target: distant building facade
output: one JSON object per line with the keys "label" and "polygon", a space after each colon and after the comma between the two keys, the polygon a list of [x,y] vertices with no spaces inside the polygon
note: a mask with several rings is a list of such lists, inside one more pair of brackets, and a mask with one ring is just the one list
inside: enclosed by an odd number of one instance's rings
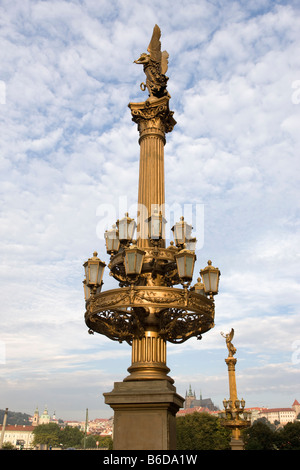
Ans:
{"label": "distant building facade", "polygon": [[[84,432],[85,429],[85,425],[86,425],[85,421],[78,421],[74,420],[70,421],[64,421],[64,425],[67,426],[74,428],[77,428]],[[89,425],[87,428],[87,432],[89,432]]]}
{"label": "distant building facade", "polygon": [[113,432],[113,418],[105,419],[100,418],[89,421],[89,430],[90,434],[97,434],[101,436],[112,436]]}
{"label": "distant building facade", "polygon": [[[293,405],[289,408],[265,408],[261,407],[251,408],[246,408],[245,411],[251,411],[251,424],[255,421],[262,418],[266,418],[270,423],[283,426],[288,423],[300,420],[300,403],[295,399]],[[183,416],[195,412],[205,412],[218,415],[219,409],[212,401],[211,398],[202,399],[202,394],[200,391],[200,396],[198,400],[194,391],[192,391],[191,384],[188,391],[186,391],[185,398],[184,408],[177,413],[177,416]]]}
{"label": "distant building facade", "polygon": [[203,399],[202,397],[202,393],[200,391],[200,396],[197,400],[195,392],[196,391],[192,392],[191,385],[189,386],[189,390],[190,391],[186,392],[185,399],[184,408],[185,410],[193,408],[204,408],[210,411],[217,411],[220,409],[216,406],[215,406],[211,399],[212,398],[207,398]]}
{"label": "distant building facade", "polygon": [[296,398],[291,408],[271,408],[273,409],[265,408],[261,409],[259,414],[259,418],[266,418],[270,423],[275,424],[279,424],[284,425],[289,422],[293,422],[298,419],[298,417],[300,414],[300,405]]}
{"label": "distant building facade", "polygon": [[[10,443],[15,447],[21,449],[28,449],[32,448],[32,443],[34,436],[33,431],[35,426],[17,425],[5,425],[5,431],[3,440],[3,444]],[[0,427],[0,432],[2,432],[2,424]]]}

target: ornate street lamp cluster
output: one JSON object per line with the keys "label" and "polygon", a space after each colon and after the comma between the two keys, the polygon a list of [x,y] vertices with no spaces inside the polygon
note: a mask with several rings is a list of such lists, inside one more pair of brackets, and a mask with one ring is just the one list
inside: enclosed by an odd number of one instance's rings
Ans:
{"label": "ornate street lamp cluster", "polygon": [[[149,238],[149,247],[138,248],[134,235],[137,225],[135,221],[126,213],[123,219],[117,220],[110,230],[106,230],[104,235],[107,253],[110,257],[109,268],[111,276],[119,282],[119,288],[130,288],[132,298],[136,292],[135,288],[152,288],[153,295],[161,288],[165,297],[169,294],[170,298],[161,299],[169,302],[171,309],[173,286],[181,284],[183,288],[182,295],[186,300],[186,307],[188,307],[188,299],[193,299],[194,308],[207,313],[206,318],[212,327],[214,312],[214,305],[213,298],[218,292],[220,272],[218,268],[213,267],[210,260],[205,268],[201,270],[196,284],[190,287],[193,276],[196,257],[196,239],[192,237],[192,226],[185,222],[183,217],[171,229],[174,235],[174,240],[167,249],[163,247],[164,243],[163,233],[166,222],[161,212],[154,210],[153,215],[147,218]],[[94,252],[93,256],[84,263],[85,273],[84,285],[85,295],[88,311],[94,310],[96,301],[101,299],[103,282],[103,276],[106,265]],[[110,323],[109,331],[105,327],[101,333],[112,332],[115,321],[105,308],[105,313],[102,318],[103,327]],[[129,302],[118,312],[124,318],[124,308],[126,308],[126,316],[131,313],[135,317],[134,303]],[[184,331],[181,339],[178,334],[173,341],[201,335],[201,329],[196,328],[187,335]],[[106,304],[111,310],[114,304],[118,304],[115,297],[110,305]],[[87,319],[92,330],[92,320],[88,314]],[[101,315],[97,315],[98,328],[101,322]],[[122,337],[118,338],[113,337],[122,341]],[[155,301],[155,294],[152,299]]]}
{"label": "ornate street lamp cluster", "polygon": [[[233,404],[233,401],[229,399],[229,400],[223,399],[224,412],[220,412],[220,417],[228,421],[232,421],[232,423],[235,427],[238,421],[243,421],[243,426],[248,426],[248,422],[251,416],[251,411],[244,411],[245,405],[245,401],[243,398],[242,400],[236,399]],[[247,422],[245,425],[245,420]]]}
{"label": "ornate street lamp cluster", "polygon": [[223,402],[224,410],[219,415],[221,419],[221,424],[225,427],[231,430],[232,434],[232,438],[230,443],[232,450],[244,450],[244,443],[242,434],[242,430],[248,428],[251,424],[251,411],[245,411],[245,399],[240,400],[238,399],[233,400],[229,399],[229,400],[224,399]]}
{"label": "ornate street lamp cluster", "polygon": [[[164,285],[171,286],[181,283],[184,287],[188,287],[192,281],[196,256],[195,252],[196,244],[196,238],[190,238],[192,227],[184,221],[183,216],[180,222],[176,223],[173,228],[175,245],[171,242],[170,247],[165,250],[159,247],[163,231],[163,226],[166,222],[161,213],[154,212],[152,216],[147,219],[149,228],[149,237],[150,243],[155,249],[138,249],[136,242],[133,238],[136,227],[135,221],[129,217],[127,212],[123,219],[117,221],[110,230],[106,230],[105,234],[106,252],[111,255],[109,267],[111,275],[120,282],[120,287],[131,285],[143,285],[152,284],[147,275],[151,273],[152,281],[159,274],[163,277]],[[93,257],[84,263],[85,273],[84,287],[86,300],[90,300],[90,296],[100,292],[103,284],[102,280],[106,264],[97,257],[98,253],[94,252]],[[198,277],[198,282],[191,288],[198,294],[207,295],[212,299],[218,292],[220,272],[218,268],[213,267],[210,259],[207,266],[200,272],[202,279]],[[152,261],[147,263],[143,261],[152,253]]]}

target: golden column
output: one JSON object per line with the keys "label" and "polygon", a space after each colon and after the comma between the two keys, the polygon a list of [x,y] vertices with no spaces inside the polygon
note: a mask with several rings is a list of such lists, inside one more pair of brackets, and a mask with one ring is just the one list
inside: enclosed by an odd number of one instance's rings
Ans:
{"label": "golden column", "polygon": [[[138,124],[140,151],[139,184],[138,191],[138,219],[139,221],[137,229],[138,238],[137,242],[138,246],[145,248],[150,246],[147,220],[155,211],[160,212],[164,215],[165,196],[164,177],[164,148],[166,141],[165,133],[172,131],[176,122],[173,117],[173,113],[169,109],[169,94],[165,96],[140,103],[130,103],[129,106],[131,110],[133,121]],[[164,240],[159,246],[164,247]]]}
{"label": "golden column", "polygon": [[229,388],[229,400],[224,399],[223,402],[224,408],[222,423],[226,427],[232,430],[232,436],[230,444],[232,450],[244,450],[244,443],[241,432],[245,428],[250,426],[249,414],[245,411],[244,412],[245,403],[244,399],[239,400],[237,394],[235,367],[238,360],[232,356],[236,353],[236,348],[233,346],[232,341],[234,334],[234,329],[231,329],[231,332],[225,335],[221,333],[225,338],[228,351],[228,356],[225,360],[228,368]]}

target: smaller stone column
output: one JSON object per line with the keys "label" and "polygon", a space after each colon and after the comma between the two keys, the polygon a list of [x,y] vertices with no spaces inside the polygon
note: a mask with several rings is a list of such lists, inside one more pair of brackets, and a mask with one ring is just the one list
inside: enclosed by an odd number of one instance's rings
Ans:
{"label": "smaller stone column", "polygon": [[[230,395],[230,399],[232,403],[232,408],[233,412],[236,412],[235,401],[236,403],[237,397],[236,377],[235,372],[235,366],[237,362],[237,359],[233,357],[228,357],[225,361],[227,365],[228,369],[229,387]],[[239,427],[232,427],[232,435],[230,443],[231,450],[244,450],[244,442],[241,438],[241,433]]]}
{"label": "smaller stone column", "polygon": [[232,435],[230,443],[231,450],[244,450],[244,442],[241,434],[241,430],[246,428],[250,425],[250,421],[245,418],[244,414],[245,400],[238,400],[236,383],[235,366],[238,360],[232,356],[236,353],[236,348],[233,346],[232,341],[234,334],[234,329],[231,329],[230,333],[225,335],[222,332],[221,335],[225,337],[228,350],[228,356],[225,360],[228,368],[229,388],[230,397],[228,401],[224,399],[223,403],[225,408],[224,419],[220,420],[224,426],[232,430]]}

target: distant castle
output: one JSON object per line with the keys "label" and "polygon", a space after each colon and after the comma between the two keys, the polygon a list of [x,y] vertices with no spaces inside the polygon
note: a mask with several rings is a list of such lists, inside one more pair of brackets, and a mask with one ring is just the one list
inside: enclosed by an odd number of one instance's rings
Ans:
{"label": "distant castle", "polygon": [[188,409],[198,407],[206,408],[210,411],[217,411],[220,409],[219,408],[215,406],[211,399],[212,398],[207,398],[203,399],[202,397],[202,393],[200,391],[200,397],[197,401],[195,392],[196,391],[192,392],[191,385],[189,386],[189,390],[190,391],[186,392],[185,398],[184,409]]}

